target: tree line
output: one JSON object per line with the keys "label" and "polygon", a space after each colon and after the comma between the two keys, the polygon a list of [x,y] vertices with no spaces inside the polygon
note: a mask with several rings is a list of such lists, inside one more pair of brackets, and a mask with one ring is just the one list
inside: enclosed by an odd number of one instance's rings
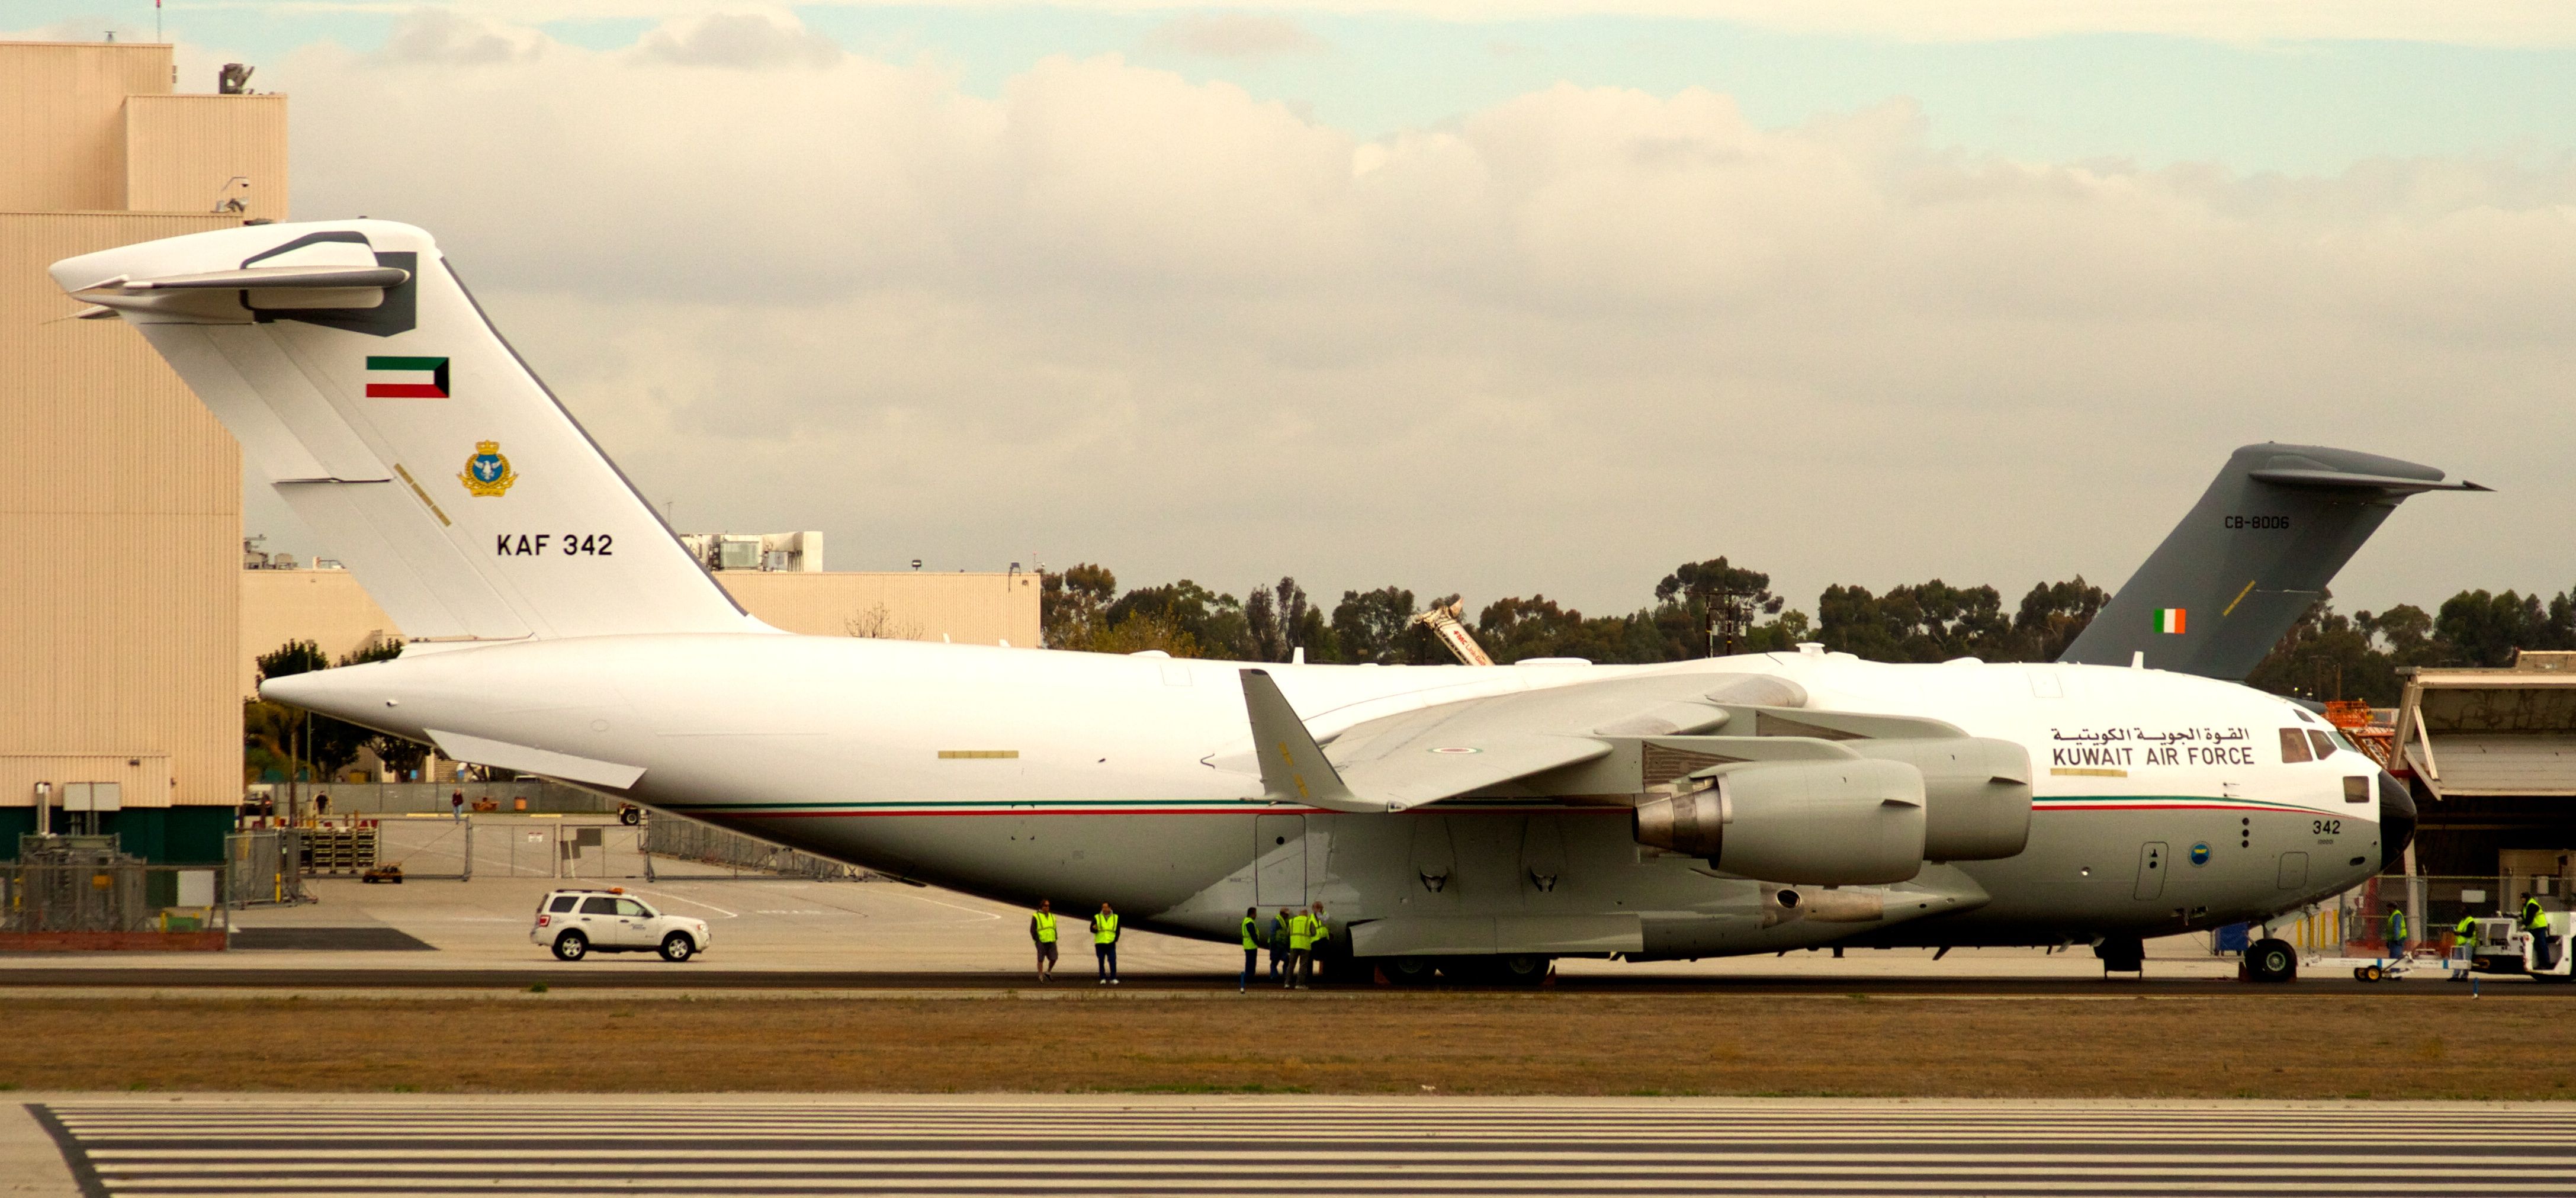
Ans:
{"label": "tree line", "polygon": [[[1476,611],[1469,627],[1498,664],[1545,657],[1577,657],[1605,664],[1665,662],[1725,652],[1776,652],[1808,640],[1876,662],[1933,662],[1969,656],[1995,662],[2054,661],[2109,601],[2109,593],[2081,578],[2035,585],[2010,608],[1991,584],[1960,588],[1938,579],[1876,591],[1851,583],[1829,586],[1818,596],[1812,616],[1772,592],[1768,575],[1719,558],[1680,564],[1654,584],[1649,600],[1629,612],[1592,617],[1540,594],[1496,599]],[[1414,616],[1459,601],[1457,594],[1423,600],[1400,586],[1346,591],[1327,609],[1291,577],[1253,588],[1241,599],[1186,580],[1121,591],[1110,568],[1087,563],[1043,575],[1042,620],[1047,647],[1124,654],[1156,649],[1178,657],[1285,662],[1301,650],[1309,663],[1447,664],[1455,660]],[[2249,678],[2249,684],[2277,693],[2320,699],[2362,699],[2384,707],[2396,702],[2407,666],[2508,666],[2520,649],[2576,649],[2576,587],[2554,597],[2463,590],[2430,613],[2410,603],[2347,615],[2334,609],[2330,592],[2315,602]]]}

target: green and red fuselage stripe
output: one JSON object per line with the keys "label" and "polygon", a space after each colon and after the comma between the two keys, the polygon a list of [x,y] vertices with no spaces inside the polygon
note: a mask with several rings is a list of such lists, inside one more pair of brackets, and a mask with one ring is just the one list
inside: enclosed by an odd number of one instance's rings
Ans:
{"label": "green and red fuselage stripe", "polygon": [[[1284,814],[1332,814],[1327,808],[1272,803],[1261,799],[1024,799],[1020,800],[896,800],[859,802],[727,803],[670,804],[671,809],[693,815],[746,819],[920,816],[1205,815]],[[2238,810],[2261,813],[2314,814],[2314,809],[2293,804],[2229,797],[2181,795],[2125,795],[2117,796],[2052,796],[2033,800],[2034,812],[2185,810]],[[1413,809],[1421,814],[1452,814],[1542,810],[1576,813],[1627,814],[1627,808],[1590,803],[1562,804],[1540,800],[1472,801]]]}

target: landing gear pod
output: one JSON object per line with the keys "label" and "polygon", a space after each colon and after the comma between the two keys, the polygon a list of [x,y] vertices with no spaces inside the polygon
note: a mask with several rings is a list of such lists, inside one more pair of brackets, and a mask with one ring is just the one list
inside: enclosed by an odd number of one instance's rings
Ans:
{"label": "landing gear pod", "polygon": [[1714,867],[1736,874],[1781,882],[1826,885],[1894,883],[1913,879],[1925,861],[1926,813],[1923,775],[1911,765],[1894,761],[1842,760],[1824,762],[1768,764],[1726,772],[1712,788],[1640,804],[1634,815],[1635,838],[1645,845],[1706,857]]}

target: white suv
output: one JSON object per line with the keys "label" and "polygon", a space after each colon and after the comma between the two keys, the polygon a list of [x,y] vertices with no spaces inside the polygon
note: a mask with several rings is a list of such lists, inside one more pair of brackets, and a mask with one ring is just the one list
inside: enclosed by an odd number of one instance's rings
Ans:
{"label": "white suv", "polygon": [[549,892],[538,906],[530,936],[531,942],[550,947],[559,960],[576,961],[591,952],[658,951],[668,962],[682,962],[710,947],[709,925],[701,920],[663,914],[639,900],[624,895],[622,888],[605,889],[560,889]]}

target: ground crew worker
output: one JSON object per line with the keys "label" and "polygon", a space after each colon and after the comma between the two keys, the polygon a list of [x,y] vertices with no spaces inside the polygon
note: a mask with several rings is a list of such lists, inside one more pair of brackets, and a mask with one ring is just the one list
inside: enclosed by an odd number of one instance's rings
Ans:
{"label": "ground crew worker", "polygon": [[2386,955],[2391,961],[2403,959],[2407,955],[2409,938],[2406,912],[2402,906],[2392,905],[2386,917]]}
{"label": "ground crew worker", "polygon": [[1279,910],[1270,930],[1271,935],[1270,980],[1281,983],[1286,977],[1286,970],[1290,955],[1290,926],[1293,916],[1291,909],[1283,907]]}
{"label": "ground crew worker", "polygon": [[1315,925],[1311,915],[1300,909],[1289,917],[1289,936],[1290,956],[1288,976],[1283,988],[1306,988],[1305,973],[1311,955]]}
{"label": "ground crew worker", "polygon": [[1318,900],[1311,907],[1314,929],[1308,961],[1308,979],[1321,974],[1322,969],[1320,959],[1331,936],[1331,932],[1323,904]]}
{"label": "ground crew worker", "polygon": [[1049,900],[1042,900],[1031,917],[1030,936],[1035,945],[1038,979],[1042,982],[1051,982],[1051,974],[1058,961],[1058,937],[1055,917]]}
{"label": "ground crew worker", "polygon": [[1105,901],[1091,920],[1091,925],[1099,974],[1098,985],[1118,985],[1116,951],[1120,918]]}
{"label": "ground crew worker", "polygon": [[1243,969],[1239,978],[1238,991],[1242,993],[1247,991],[1249,981],[1257,965],[1261,944],[1259,919],[1257,907],[1248,907],[1240,924],[1241,945],[1244,955]]}
{"label": "ground crew worker", "polygon": [[2533,942],[2532,969],[2545,970],[2553,968],[2553,939],[2550,934],[2551,921],[2549,913],[2542,907],[2536,896],[2527,895],[2520,922],[2529,934]]}
{"label": "ground crew worker", "polygon": [[2474,965],[2477,930],[2477,917],[2466,910],[2454,927],[2453,955],[2457,958],[2459,971],[2451,980],[2464,980]]}

